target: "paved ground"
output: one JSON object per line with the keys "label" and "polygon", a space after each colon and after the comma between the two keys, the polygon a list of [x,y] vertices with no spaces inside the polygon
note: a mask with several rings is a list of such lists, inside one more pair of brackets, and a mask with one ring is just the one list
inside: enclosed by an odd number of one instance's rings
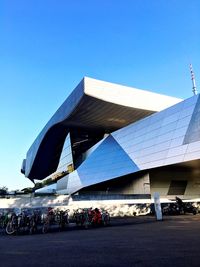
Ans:
{"label": "paved ground", "polygon": [[11,266],[70,266],[76,267],[77,266],[111,266],[116,267],[131,266],[182,266],[200,266],[200,259],[199,255],[200,247],[200,214],[195,216],[191,215],[165,217],[163,221],[157,222],[154,217],[147,216],[113,220],[112,225],[108,227],[84,230],[79,230],[73,227],[64,232],[57,232],[53,231],[47,234],[8,236],[1,234],[0,239],[0,266],[4,267]]}

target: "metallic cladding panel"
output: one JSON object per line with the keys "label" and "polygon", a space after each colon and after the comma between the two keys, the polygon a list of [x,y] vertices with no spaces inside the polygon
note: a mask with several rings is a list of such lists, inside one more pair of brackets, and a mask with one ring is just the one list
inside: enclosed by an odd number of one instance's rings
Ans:
{"label": "metallic cladding panel", "polygon": [[191,119],[190,122],[188,129],[185,136],[184,143],[184,144],[188,144],[194,142],[200,141],[200,96],[198,96],[197,104],[196,105]]}
{"label": "metallic cladding panel", "polygon": [[65,141],[60,158],[57,170],[55,171],[58,172],[68,171],[68,167],[69,165],[73,165],[73,161],[72,152],[71,144],[70,133],[69,133],[66,138]]}
{"label": "metallic cladding panel", "polygon": [[78,172],[77,171],[73,171],[75,172],[70,173],[68,177],[68,183],[66,192],[67,194],[71,194],[77,191],[83,187],[81,179],[79,176]]}
{"label": "metallic cladding panel", "polygon": [[57,192],[62,190],[66,190],[68,186],[68,183],[69,175],[67,175],[65,176],[59,180],[57,182],[57,189],[56,187]]}
{"label": "metallic cladding panel", "polygon": [[[197,102],[197,96],[194,96],[165,110],[150,116],[112,133],[112,135],[115,139],[129,156],[137,165],[140,170],[143,170],[166,165],[178,163],[183,161],[190,160],[188,156],[188,145],[192,141],[196,141],[200,140],[198,136],[195,134],[190,138],[185,136],[190,135],[190,133],[199,133],[199,121],[198,121],[200,113],[200,101]],[[195,157],[198,157],[196,151],[191,152],[191,160]],[[200,153],[200,146],[197,141],[198,146],[198,150]],[[184,138],[188,141],[187,145],[185,141],[183,143]]]}
{"label": "metallic cladding panel", "polygon": [[98,183],[124,175],[134,172],[139,170],[135,163],[134,163],[120,146],[114,139],[112,136],[108,136],[97,148],[77,170],[82,183],[83,187]]}
{"label": "metallic cladding panel", "polygon": [[139,109],[152,110],[157,112],[175,104],[183,100],[172,97],[155,93],[148,91],[135,88],[107,82],[89,78],[85,76],[85,93],[96,98],[101,99],[106,102],[117,104],[124,106],[135,107],[133,108]]}
{"label": "metallic cladding panel", "polygon": [[66,122],[68,125],[81,128],[94,129],[104,130],[108,132],[111,132],[128,125],[144,117],[151,115],[155,111],[150,111],[146,110],[129,107],[123,106],[116,104],[110,103],[90,96],[84,95],[79,104],[77,108],[71,113]]}
{"label": "metallic cladding panel", "polygon": [[[80,100],[84,94],[84,85],[83,80],[82,80],[72,93],[60,107],[45,126],[36,139],[28,151],[26,157],[26,163],[25,176],[31,178],[30,172],[31,172],[34,167],[34,162],[40,151],[39,152],[42,142],[45,142],[51,151],[51,146],[53,142],[52,143],[51,138],[46,138],[48,132],[52,131],[51,135],[53,139],[58,138],[56,135],[57,129],[54,125],[59,125],[59,122],[61,122],[66,119],[80,101]],[[46,161],[48,160],[44,155],[40,157],[40,162],[39,164],[41,169],[42,169],[44,165],[48,165]],[[36,179],[41,177],[37,177],[37,172],[38,166],[36,166],[36,173],[33,178]],[[52,154],[48,153],[49,158],[51,159],[51,155]],[[50,174],[51,173],[47,173],[46,176]],[[55,168],[54,170],[50,172],[52,172],[56,170]],[[63,137],[65,138],[67,134]]]}

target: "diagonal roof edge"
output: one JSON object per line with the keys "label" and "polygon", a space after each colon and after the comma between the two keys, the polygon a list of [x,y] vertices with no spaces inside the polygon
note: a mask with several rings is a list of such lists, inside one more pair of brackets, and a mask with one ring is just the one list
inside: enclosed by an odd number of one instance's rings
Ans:
{"label": "diagonal roof edge", "polygon": [[87,77],[84,77],[84,93],[88,95],[99,99],[108,102],[129,107],[140,109],[155,111],[160,111],[182,101],[183,99],[178,98],[160,94],[153,92],[132,87],[117,84],[103,81]]}

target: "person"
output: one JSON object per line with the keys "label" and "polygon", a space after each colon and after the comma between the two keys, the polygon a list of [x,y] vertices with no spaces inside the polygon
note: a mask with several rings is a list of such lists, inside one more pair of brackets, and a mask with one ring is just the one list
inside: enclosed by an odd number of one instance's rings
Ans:
{"label": "person", "polygon": [[184,212],[184,204],[182,200],[178,197],[177,196],[175,197],[176,203],[177,203],[180,210],[180,212]]}
{"label": "person", "polygon": [[101,224],[102,220],[102,218],[100,210],[97,208],[95,208],[94,213],[94,223],[97,224]]}

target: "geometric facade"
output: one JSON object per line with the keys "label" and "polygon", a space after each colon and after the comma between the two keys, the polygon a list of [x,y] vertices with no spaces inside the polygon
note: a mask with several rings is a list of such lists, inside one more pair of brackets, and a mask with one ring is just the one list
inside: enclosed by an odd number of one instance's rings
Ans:
{"label": "geometric facade", "polygon": [[[199,124],[198,118],[200,118],[198,113],[199,109],[199,96],[194,96],[160,112],[152,115],[112,133],[103,140],[100,145],[83,163],[77,170],[77,174],[80,180],[78,190],[81,186],[84,187],[128,174],[160,167],[172,165],[181,163],[187,165],[191,160],[200,160],[200,147]],[[74,185],[72,191],[68,186],[68,193],[73,193]]]}
{"label": "geometric facade", "polygon": [[[123,183],[139,189],[140,181],[146,181],[142,185],[150,183],[155,187],[165,182],[169,188],[168,192],[175,192],[173,186],[187,186],[188,179],[195,180],[191,188],[200,183],[199,178],[200,171],[199,167],[200,153],[200,96],[196,95],[183,101],[179,99],[161,95],[145,91],[104,82],[88,78],[84,78],[50,120],[31,146],[23,163],[22,171],[29,179],[43,179],[52,174],[57,172],[61,165],[64,170],[68,170],[69,165],[73,165],[73,169],[67,172],[65,177],[58,181],[57,190],[64,193],[71,194],[89,189],[101,188],[104,183],[109,189],[109,183],[116,187],[117,185],[123,187]],[[64,161],[67,154],[68,160]]]}

